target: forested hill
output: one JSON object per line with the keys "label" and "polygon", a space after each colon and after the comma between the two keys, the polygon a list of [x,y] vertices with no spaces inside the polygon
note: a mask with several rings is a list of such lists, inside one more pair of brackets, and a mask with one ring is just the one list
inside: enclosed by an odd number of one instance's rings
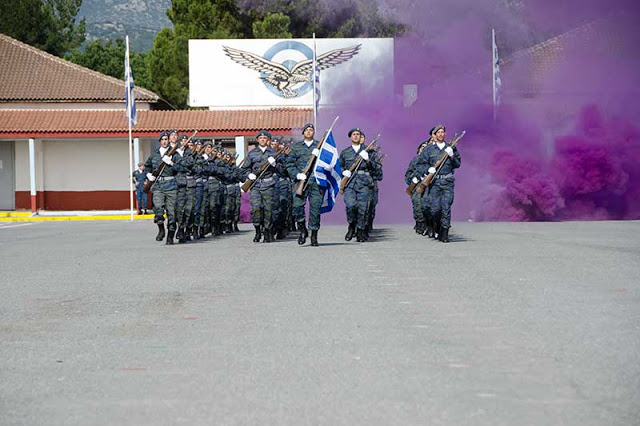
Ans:
{"label": "forested hill", "polygon": [[157,33],[164,27],[172,27],[172,22],[166,17],[166,11],[170,6],[171,0],[83,0],[82,6],[78,15],[78,19],[86,18],[86,30],[87,36],[86,43],[98,39],[114,39],[128,34],[130,38],[131,49],[135,51],[149,51],[153,46],[153,41]]}

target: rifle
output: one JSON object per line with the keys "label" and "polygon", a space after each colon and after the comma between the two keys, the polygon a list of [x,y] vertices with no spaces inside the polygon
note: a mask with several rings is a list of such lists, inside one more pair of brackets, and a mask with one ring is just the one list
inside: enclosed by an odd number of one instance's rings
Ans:
{"label": "rifle", "polygon": [[[363,160],[363,158],[358,154],[356,159],[349,169],[351,173],[351,177],[343,177],[341,181],[340,188],[340,193],[343,194],[346,187],[352,179]],[[371,151],[376,143],[380,137],[379,133],[374,140],[365,148],[365,151]]]}
{"label": "rifle", "polygon": [[[432,182],[435,177],[440,171],[446,161],[449,157],[447,153],[443,153],[439,159],[434,166],[436,169],[436,173],[426,175],[419,184],[416,190],[418,194],[422,196],[426,188],[430,186]],[[467,131],[463,131],[460,136],[456,137],[448,146],[452,148],[456,146],[458,142],[463,138]],[[408,192],[410,188],[407,188],[407,192],[410,196],[412,194]]]}
{"label": "rifle", "polygon": [[[157,178],[163,171],[167,163],[161,162],[157,169],[152,172],[152,175]],[[146,180],[144,184],[143,191],[145,193],[149,193],[154,184],[155,184],[156,180],[152,181]],[[164,155],[171,157],[181,145],[178,141],[175,146],[173,146],[171,150]],[[198,133],[197,129],[187,141],[187,143]],[[184,146],[186,146],[186,142],[185,144]]]}
{"label": "rifle", "polygon": [[[248,192],[262,176],[271,165],[266,159],[258,170],[256,176],[258,177],[254,180],[247,179],[241,187],[243,192]],[[276,160],[284,151],[282,147],[278,147],[277,152],[271,156]]]}
{"label": "rifle", "polygon": [[[306,175],[308,177],[303,181],[299,181],[296,185],[295,193],[300,196],[303,196],[304,192],[309,181],[310,172],[314,168],[317,157],[312,154],[309,159],[305,167],[301,173]],[[315,148],[320,150],[325,141],[329,134],[332,130],[340,116],[337,116],[334,121],[330,128],[326,131],[322,139]]]}

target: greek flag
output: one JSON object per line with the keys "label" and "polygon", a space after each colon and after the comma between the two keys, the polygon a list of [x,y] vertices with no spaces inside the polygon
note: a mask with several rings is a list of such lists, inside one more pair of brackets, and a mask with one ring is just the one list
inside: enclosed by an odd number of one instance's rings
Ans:
{"label": "greek flag", "polygon": [[319,186],[326,189],[324,192],[324,197],[320,212],[325,213],[330,212],[335,204],[336,196],[339,191],[342,172],[338,161],[339,155],[332,132],[330,131],[320,150],[320,154],[316,162],[314,173],[314,177]]}
{"label": "greek flag", "polygon": [[137,122],[136,109],[134,91],[134,84],[129,58],[129,40],[127,35],[126,37],[125,68],[125,91],[126,113],[130,126],[134,126]]}

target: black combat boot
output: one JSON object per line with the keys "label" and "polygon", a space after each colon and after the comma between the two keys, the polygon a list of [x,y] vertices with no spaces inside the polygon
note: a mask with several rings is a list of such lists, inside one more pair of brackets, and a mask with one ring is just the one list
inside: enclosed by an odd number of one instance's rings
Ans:
{"label": "black combat boot", "polygon": [[440,241],[444,241],[442,240],[443,236],[443,230],[446,229],[440,226],[438,229],[438,235],[437,240]]}
{"label": "black combat boot", "polygon": [[364,237],[364,233],[362,229],[357,229],[356,234],[356,241],[359,242],[365,242],[366,240]]}
{"label": "black combat boot", "polygon": [[421,234],[424,232],[425,227],[425,223],[422,221],[416,221],[416,224],[414,228],[416,233]]}
{"label": "black combat boot", "polygon": [[197,237],[198,239],[202,239],[205,238],[205,230],[204,226],[200,226],[199,225],[197,233],[198,231]]}
{"label": "black combat boot", "polygon": [[161,241],[164,239],[165,235],[165,228],[163,223],[159,223],[158,226],[158,233],[156,237],[156,241]]}
{"label": "black combat boot", "polygon": [[255,236],[253,240],[253,242],[257,243],[260,242],[261,238],[261,229],[259,225],[254,225],[255,231]]}
{"label": "black combat boot", "polygon": [[234,221],[233,226],[234,233],[235,232],[240,232],[239,228],[238,227],[238,223]]}
{"label": "black combat boot", "polygon": [[167,234],[166,245],[172,245],[174,244],[174,240],[173,239],[176,231],[174,230],[169,229]]}
{"label": "black combat boot", "polygon": [[442,229],[441,227],[441,241],[444,243],[448,243],[449,241],[449,228],[447,228],[443,227]]}
{"label": "black combat boot", "polygon": [[274,241],[273,239],[272,230],[269,228],[265,228],[264,233],[264,237],[263,242],[266,243],[270,243]]}
{"label": "black combat boot", "polygon": [[432,222],[430,221],[428,221],[426,225],[426,227],[423,232],[423,235],[428,237],[430,238],[432,237],[434,232]]}
{"label": "black combat boot", "polygon": [[304,221],[300,221],[302,222],[298,222],[298,229],[300,233],[298,240],[298,244],[301,245],[305,244],[308,236],[308,231],[306,227],[306,222]]}
{"label": "black combat boot", "polygon": [[312,230],[311,233],[311,246],[317,247],[318,246],[319,246],[317,238],[318,232],[318,230]]}
{"label": "black combat boot", "polygon": [[438,235],[439,229],[439,224],[438,222],[434,220],[433,223],[433,231],[431,237],[431,238],[435,239],[439,239],[439,233]]}
{"label": "black combat boot", "polygon": [[183,228],[179,223],[177,230],[177,232],[175,236],[179,241],[184,238],[184,235]]}
{"label": "black combat boot", "polygon": [[180,235],[180,237],[176,236],[178,239],[178,241],[180,244],[185,243],[188,241],[189,241],[189,234],[187,228],[180,228],[179,227],[178,232]]}
{"label": "black combat boot", "polygon": [[370,238],[369,232],[370,228],[369,225],[366,225],[362,232],[362,235],[364,239],[364,241],[368,241]]}
{"label": "black combat boot", "polygon": [[351,224],[351,222],[349,225],[347,234],[345,236],[345,240],[347,241],[351,241],[353,238],[356,232],[356,227],[355,223]]}

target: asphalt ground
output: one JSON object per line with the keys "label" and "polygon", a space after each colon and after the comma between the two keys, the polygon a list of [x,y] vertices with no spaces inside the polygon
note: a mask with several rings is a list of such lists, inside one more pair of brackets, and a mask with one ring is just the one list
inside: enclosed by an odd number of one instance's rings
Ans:
{"label": "asphalt ground", "polygon": [[371,243],[344,242],[345,227],[322,227],[319,248],[299,247],[293,237],[271,244],[254,244],[247,224],[240,233],[170,247],[154,241],[155,227],[150,221],[0,223],[1,284],[0,315],[0,424],[5,425],[308,425],[638,425],[640,416],[640,222],[508,223],[454,223],[451,243],[443,244],[416,235],[409,226],[385,226],[375,231]]}

